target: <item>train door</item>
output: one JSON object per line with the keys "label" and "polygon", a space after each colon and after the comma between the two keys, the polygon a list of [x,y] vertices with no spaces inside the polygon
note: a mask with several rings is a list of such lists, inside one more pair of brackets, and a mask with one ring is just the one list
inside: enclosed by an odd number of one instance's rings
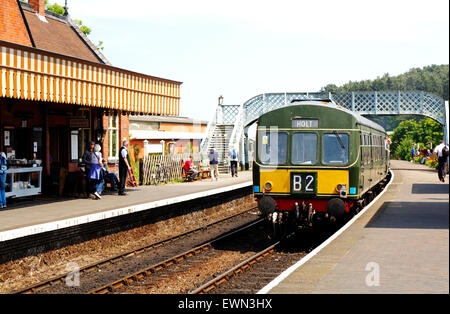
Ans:
{"label": "train door", "polygon": [[365,154],[364,139],[365,141],[364,133],[360,131],[360,147],[359,145],[360,153],[360,168],[359,183],[360,193],[363,193],[365,188],[365,182],[364,184],[365,177],[364,173],[366,160],[365,159]]}
{"label": "train door", "polygon": [[369,183],[369,187],[370,187],[374,184],[376,176],[376,172],[375,155],[375,148],[374,137],[373,133],[368,134],[369,142],[369,170],[369,180],[368,178]]}
{"label": "train door", "polygon": [[367,191],[370,187],[371,173],[371,155],[370,138],[370,134],[365,132],[362,132],[362,150],[363,164],[362,168],[361,173],[363,177],[362,183],[363,187],[363,192]]}

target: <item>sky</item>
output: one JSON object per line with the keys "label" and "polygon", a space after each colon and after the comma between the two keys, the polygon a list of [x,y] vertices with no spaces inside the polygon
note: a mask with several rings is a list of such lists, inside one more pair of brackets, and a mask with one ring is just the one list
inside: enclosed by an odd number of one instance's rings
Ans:
{"label": "sky", "polygon": [[[140,1],[128,0],[68,0],[69,13],[72,19],[79,19],[92,30],[89,37],[96,45],[100,39],[104,47],[103,53],[113,66],[145,74],[183,82],[181,88],[180,115],[203,120],[211,120],[221,94],[226,105],[238,105],[259,94],[271,92],[315,92],[329,84],[341,85],[350,81],[358,81],[380,77],[387,73],[392,76],[402,74],[413,68],[449,63],[449,0],[384,0],[374,1],[352,0],[277,1],[255,0],[189,0]],[[64,0],[49,0],[49,2],[64,5]]]}

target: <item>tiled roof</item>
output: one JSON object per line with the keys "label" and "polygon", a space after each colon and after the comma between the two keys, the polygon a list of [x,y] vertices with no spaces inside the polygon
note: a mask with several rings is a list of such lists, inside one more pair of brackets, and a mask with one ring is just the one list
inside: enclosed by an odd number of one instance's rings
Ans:
{"label": "tiled roof", "polygon": [[29,5],[21,3],[22,8],[33,40],[36,48],[85,60],[99,63],[110,64],[108,61],[79,29],[77,25],[68,17],[59,16],[50,12],[46,11],[45,18],[46,21],[42,21]]}

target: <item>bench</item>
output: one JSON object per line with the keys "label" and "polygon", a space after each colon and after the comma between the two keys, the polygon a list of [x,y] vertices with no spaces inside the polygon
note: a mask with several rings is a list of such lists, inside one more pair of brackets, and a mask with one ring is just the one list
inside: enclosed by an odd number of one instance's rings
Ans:
{"label": "bench", "polygon": [[[204,168],[198,171],[197,177],[193,180],[197,180],[200,181],[203,179],[211,178],[210,177],[210,171],[209,166],[208,168]],[[182,169],[182,175],[185,182],[189,182],[192,181],[187,174],[185,169],[183,167]]]}

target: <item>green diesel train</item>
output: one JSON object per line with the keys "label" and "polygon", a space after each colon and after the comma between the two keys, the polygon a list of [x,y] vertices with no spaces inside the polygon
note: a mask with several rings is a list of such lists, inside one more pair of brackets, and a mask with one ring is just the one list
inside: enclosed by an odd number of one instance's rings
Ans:
{"label": "green diesel train", "polygon": [[338,106],[332,101],[298,101],[294,104],[265,113],[257,121],[256,149],[253,170],[254,194],[258,202],[259,210],[268,217],[271,222],[280,225],[287,223],[294,224],[300,228],[309,227],[320,221],[334,221],[354,215],[379,191],[385,181],[389,171],[389,140],[385,130],[379,125],[353,112]]}

